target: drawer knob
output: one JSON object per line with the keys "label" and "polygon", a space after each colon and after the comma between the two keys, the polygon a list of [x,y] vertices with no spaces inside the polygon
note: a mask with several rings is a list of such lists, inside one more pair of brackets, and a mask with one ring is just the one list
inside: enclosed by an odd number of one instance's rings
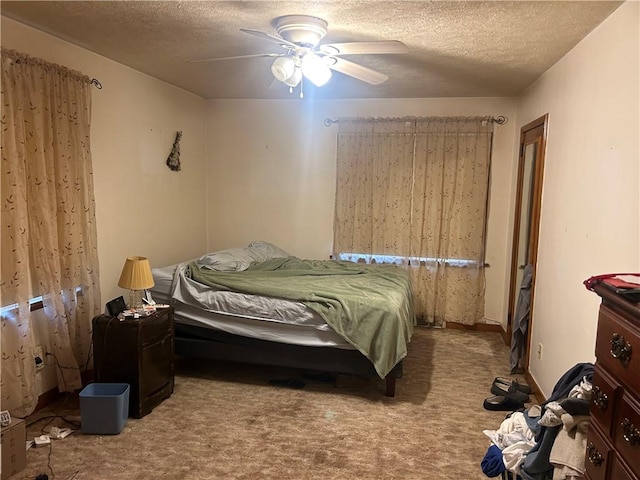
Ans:
{"label": "drawer knob", "polygon": [[631,444],[629,445],[635,446],[640,443],[640,430],[633,425],[628,418],[625,418],[621,424],[622,428],[623,437],[625,441]]}
{"label": "drawer knob", "polygon": [[623,363],[627,363],[631,360],[632,347],[630,343],[625,341],[624,336],[617,333],[614,333],[611,338],[611,348],[610,352],[613,357],[619,360]]}
{"label": "drawer knob", "polygon": [[593,387],[592,396],[592,400],[593,404],[601,410],[604,411],[608,408],[608,394],[604,393],[597,385]]}
{"label": "drawer knob", "polygon": [[587,448],[587,458],[594,466],[599,467],[603,462],[603,457],[597,449],[592,442],[589,442]]}

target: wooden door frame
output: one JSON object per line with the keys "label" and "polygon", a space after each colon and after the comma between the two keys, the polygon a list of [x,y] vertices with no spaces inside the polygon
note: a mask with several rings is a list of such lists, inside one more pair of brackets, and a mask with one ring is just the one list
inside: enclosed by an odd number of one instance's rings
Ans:
{"label": "wooden door frame", "polygon": [[508,304],[506,338],[510,345],[512,334],[512,316],[517,300],[517,293],[520,287],[514,284],[518,267],[519,234],[521,221],[520,212],[522,205],[522,193],[523,187],[525,146],[534,143],[539,143],[536,151],[535,168],[533,175],[531,215],[530,219],[528,261],[533,267],[531,289],[531,304],[530,321],[526,343],[526,355],[524,361],[525,373],[528,369],[531,349],[530,344],[532,319],[533,299],[534,295],[539,237],[540,217],[544,171],[544,163],[548,125],[548,113],[522,126],[520,136],[518,173],[512,242],[511,267],[509,281],[509,300]]}

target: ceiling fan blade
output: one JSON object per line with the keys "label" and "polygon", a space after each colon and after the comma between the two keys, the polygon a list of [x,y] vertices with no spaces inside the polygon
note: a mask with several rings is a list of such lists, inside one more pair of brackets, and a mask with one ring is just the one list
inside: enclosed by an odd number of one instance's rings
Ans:
{"label": "ceiling fan blade", "polygon": [[390,41],[353,42],[342,43],[322,44],[319,48],[322,52],[331,55],[373,54],[402,54],[410,52],[408,48],[403,42],[392,40]]}
{"label": "ceiling fan blade", "polygon": [[198,63],[211,62],[229,60],[246,58],[267,57],[279,57],[285,54],[269,53],[266,54],[253,54],[236,56],[222,57],[208,59],[196,60],[189,61],[188,63]]}
{"label": "ceiling fan blade", "polygon": [[335,63],[331,64],[330,68],[334,70],[357,79],[373,85],[377,85],[385,82],[388,78],[388,76],[384,74],[361,65],[338,57],[334,57]]}
{"label": "ceiling fan blade", "polygon": [[293,43],[283,39],[269,34],[264,32],[250,29],[239,29],[243,32],[257,37],[263,40],[269,41],[278,44],[282,47],[288,49],[296,49],[299,47]]}

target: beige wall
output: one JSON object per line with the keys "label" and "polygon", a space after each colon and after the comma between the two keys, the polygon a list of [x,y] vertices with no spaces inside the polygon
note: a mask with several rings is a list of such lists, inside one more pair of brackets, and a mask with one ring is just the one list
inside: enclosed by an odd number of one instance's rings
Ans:
{"label": "beige wall", "polygon": [[[196,96],[93,53],[6,18],[2,17],[2,46],[51,61],[82,72],[102,83],[104,89],[92,91],[92,146],[102,297],[104,302],[127,292],[116,286],[125,257],[132,255],[148,256],[152,266],[162,266],[204,252],[206,244],[205,209],[206,136],[204,100]],[[181,150],[182,172],[171,172],[165,164],[178,129],[183,131]]]}
{"label": "beige wall", "polygon": [[[460,115],[504,115],[512,119],[515,114],[515,100],[502,98],[468,98],[314,101],[308,98],[300,100],[293,94],[292,100],[278,101],[244,100],[210,100],[207,106],[210,160],[208,199],[209,205],[207,247],[212,250],[245,245],[254,240],[271,241],[299,257],[324,259],[331,253],[335,178],[336,125],[325,127],[322,120],[344,116]],[[505,283],[511,234],[509,205],[514,174],[514,138],[516,131],[514,121],[495,126],[487,253],[488,261],[485,316],[490,322],[502,323],[506,322],[506,300]]]}
{"label": "beige wall", "polygon": [[549,112],[549,134],[546,154],[535,300],[533,311],[532,350],[536,351],[539,343],[544,344],[542,361],[534,354],[531,361],[531,373],[546,395],[550,394],[559,376],[578,362],[593,362],[599,297],[583,288],[582,281],[593,275],[611,272],[640,272],[640,132],[639,114],[640,104],[639,47],[640,3],[626,2],[523,94],[518,102],[517,127]]}

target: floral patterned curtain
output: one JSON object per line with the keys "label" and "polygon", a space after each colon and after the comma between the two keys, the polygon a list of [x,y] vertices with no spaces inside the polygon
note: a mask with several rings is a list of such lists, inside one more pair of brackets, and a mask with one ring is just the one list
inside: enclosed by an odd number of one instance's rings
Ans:
{"label": "floral patterned curtain", "polygon": [[1,394],[2,409],[10,409],[17,417],[32,413],[37,401],[34,355],[33,321],[28,300],[41,295],[51,343],[46,362],[56,364],[59,391],[72,391],[82,387],[81,372],[88,367],[91,343],[91,320],[100,310],[99,274],[90,139],[90,119],[91,97],[89,78],[60,66],[2,48],[2,143],[1,224],[2,260],[1,269],[2,387]]}
{"label": "floral patterned curtain", "polygon": [[422,323],[441,325],[448,321],[469,324],[481,322],[484,314],[484,249],[493,123],[490,117],[408,117],[404,118],[343,118],[339,120],[336,199],[333,248],[335,257],[355,261],[394,263],[407,266],[412,277],[417,314]]}

